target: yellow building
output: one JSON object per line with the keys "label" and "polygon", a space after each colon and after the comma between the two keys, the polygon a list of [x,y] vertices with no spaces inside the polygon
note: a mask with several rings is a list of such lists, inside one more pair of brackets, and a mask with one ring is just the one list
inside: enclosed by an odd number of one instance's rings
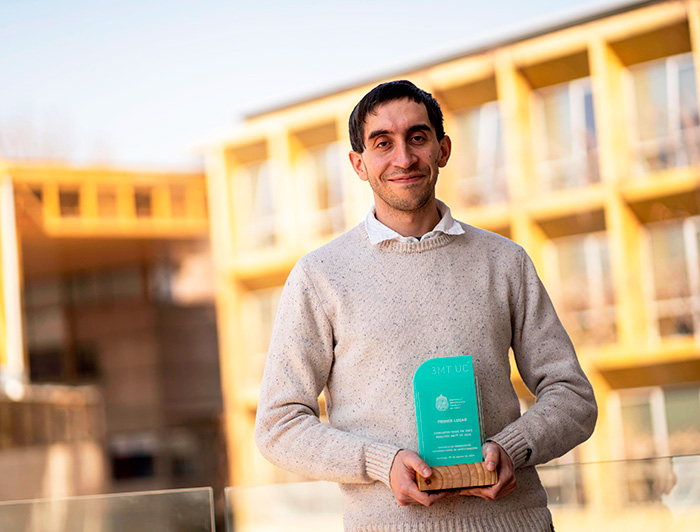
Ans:
{"label": "yellow building", "polygon": [[205,179],[201,173],[174,173],[74,167],[56,164],[0,163],[0,476],[16,479],[0,484],[0,500],[62,496],[198,485],[224,485],[225,479],[218,476],[222,454],[216,449],[222,408],[211,278]]}
{"label": "yellow building", "polygon": [[[384,80],[406,78],[435,95],[444,109],[446,131],[453,139],[453,155],[438,184],[438,196],[451,206],[456,218],[514,239],[529,251],[578,350],[580,360],[595,387],[600,407],[599,423],[592,439],[562,461],[585,462],[700,453],[700,119],[698,114],[700,59],[700,2],[690,1],[640,1],[472,50],[447,59],[252,115],[235,132],[208,151],[207,166],[223,389],[227,421],[231,479],[236,486],[290,480],[289,476],[267,464],[255,449],[252,436],[258,389],[274,314],[283,282],[297,258],[362,221],[371,204],[371,190],[353,174],[347,156],[350,146],[346,124],[352,108],[367,91]],[[603,505],[611,494],[605,475],[572,466],[566,470],[572,478],[543,474],[544,482],[562,506]],[[658,500],[648,472],[628,471],[614,497],[630,502]],[[526,408],[530,396],[517,377],[513,380]]]}

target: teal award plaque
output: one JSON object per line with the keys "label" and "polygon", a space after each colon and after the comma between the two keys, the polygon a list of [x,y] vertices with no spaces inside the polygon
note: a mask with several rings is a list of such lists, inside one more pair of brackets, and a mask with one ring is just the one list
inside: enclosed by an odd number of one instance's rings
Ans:
{"label": "teal award plaque", "polygon": [[[433,470],[432,480],[419,478],[419,487],[425,491],[463,487],[491,485],[495,483],[495,472],[487,471],[483,464],[482,448],[483,438],[480,408],[480,396],[471,356],[456,356],[431,359],[425,362],[416,370],[413,382],[420,456]],[[451,468],[442,466],[459,466]]]}

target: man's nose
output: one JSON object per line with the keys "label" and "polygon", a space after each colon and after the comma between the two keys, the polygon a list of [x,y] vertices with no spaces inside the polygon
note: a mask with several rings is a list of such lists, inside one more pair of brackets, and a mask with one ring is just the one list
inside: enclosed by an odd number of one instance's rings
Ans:
{"label": "man's nose", "polygon": [[398,143],[394,151],[394,165],[400,168],[409,168],[414,165],[417,160],[416,154],[413,151],[411,147],[406,142]]}

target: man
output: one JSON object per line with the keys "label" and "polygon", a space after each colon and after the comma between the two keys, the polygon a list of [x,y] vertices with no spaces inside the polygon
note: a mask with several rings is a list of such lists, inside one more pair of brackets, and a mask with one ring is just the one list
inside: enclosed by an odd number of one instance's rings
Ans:
{"label": "man", "polygon": [[[350,117],[351,163],[357,175],[371,186],[376,204],[364,223],[300,260],[288,278],[279,307],[262,384],[255,438],[262,453],[272,462],[307,477],[338,481],[347,498],[345,529],[351,531],[547,531],[552,528],[545,493],[533,466],[561,455],[591,436],[597,412],[592,390],[581,369],[572,346],[525,251],[511,240],[455,221],[446,205],[436,200],[435,187],[439,171],[450,158],[451,142],[444,132],[441,109],[432,96],[405,80],[378,85],[361,100]],[[417,367],[429,358],[470,354],[481,386],[486,442],[483,450],[487,468],[499,471],[499,481],[494,487],[430,494],[418,492],[414,474],[430,476],[430,468],[419,457],[411,379]],[[522,416],[510,378],[509,350],[511,346],[523,381],[536,396],[536,404]],[[318,395],[324,391],[330,424],[319,422]]]}

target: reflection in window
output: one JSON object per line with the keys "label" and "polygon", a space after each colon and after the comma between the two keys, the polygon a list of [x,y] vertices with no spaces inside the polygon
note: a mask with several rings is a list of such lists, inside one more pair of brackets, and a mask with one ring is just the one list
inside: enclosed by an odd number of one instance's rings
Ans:
{"label": "reflection in window", "polygon": [[652,268],[652,286],[647,297],[650,301],[648,308],[652,330],[658,331],[658,336],[663,337],[682,335],[691,335],[700,330],[700,260],[698,256],[698,247],[700,240],[700,217],[696,216],[682,220],[650,224],[646,226],[647,232],[648,254]]}
{"label": "reflection in window", "polygon": [[611,273],[608,242],[605,232],[554,239],[547,243],[546,252],[549,258],[546,263],[551,270],[548,275],[548,283],[561,320],[574,343],[578,345],[599,345],[616,341],[616,325],[614,292]]}
{"label": "reflection in window", "polygon": [[597,140],[593,104],[593,96],[589,77],[537,90],[533,94],[533,104],[535,123],[535,146],[538,163],[537,170],[537,178],[542,188],[547,191],[580,187],[600,181],[597,157]]}
{"label": "reflection in window", "polygon": [[317,211],[316,225],[318,233],[322,236],[330,236],[340,233],[345,230],[345,216],[344,211],[346,195],[343,179],[343,173],[340,165],[341,159],[339,143],[333,143],[309,148],[300,158],[300,171],[312,176],[313,188],[313,194]]}
{"label": "reflection in window", "polygon": [[670,168],[700,164],[700,121],[693,59],[691,54],[683,54],[630,67],[631,82],[634,104],[633,113],[634,123],[632,127],[635,171],[639,175],[644,175]]}
{"label": "reflection in window", "polygon": [[277,203],[275,191],[275,177],[269,161],[258,161],[237,167],[234,173],[234,204],[236,208],[236,219],[240,220],[238,238],[242,248],[248,250],[260,250],[275,246],[277,242]]}
{"label": "reflection in window", "polygon": [[500,110],[497,102],[490,102],[478,107],[459,113],[455,116],[459,143],[459,151],[458,196],[465,207],[508,201],[508,196],[502,135],[502,127]]}

